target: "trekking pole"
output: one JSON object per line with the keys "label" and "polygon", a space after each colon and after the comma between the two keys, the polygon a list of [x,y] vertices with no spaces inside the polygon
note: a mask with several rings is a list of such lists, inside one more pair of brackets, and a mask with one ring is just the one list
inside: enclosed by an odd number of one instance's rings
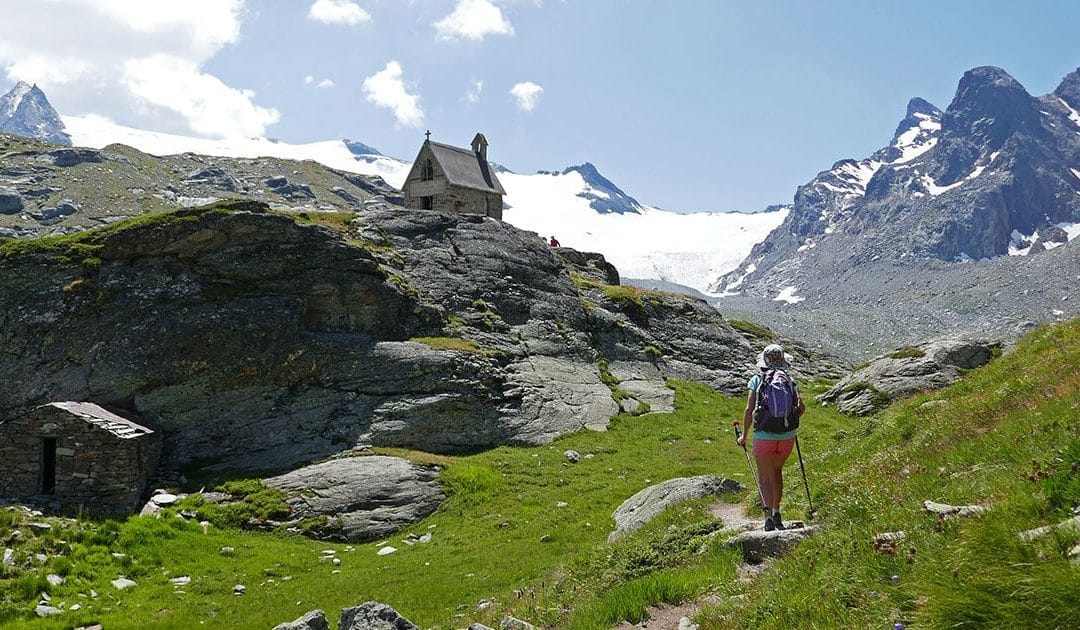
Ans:
{"label": "trekking pole", "polygon": [[[741,444],[747,463],[750,468],[752,477],[759,492],[759,497],[761,501],[762,508],[767,510],[768,508],[754,467],[750,459],[745,443]],[[734,420],[733,425],[737,441],[741,434],[739,427],[739,420]]]}
{"label": "trekking pole", "polygon": [[809,508],[808,519],[813,519],[816,511],[813,506],[802,456],[797,435],[795,438],[795,443],[803,479],[807,498],[808,500]]}

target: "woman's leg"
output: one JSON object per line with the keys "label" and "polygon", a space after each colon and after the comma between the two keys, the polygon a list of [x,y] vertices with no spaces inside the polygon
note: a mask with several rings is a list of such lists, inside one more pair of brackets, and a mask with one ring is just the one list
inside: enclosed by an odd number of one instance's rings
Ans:
{"label": "woman's leg", "polygon": [[762,477],[767,478],[770,491],[766,496],[766,500],[770,508],[775,511],[779,509],[781,503],[783,491],[782,468],[787,457],[780,455],[762,456],[759,460],[759,465]]}
{"label": "woman's leg", "polygon": [[772,465],[768,462],[771,456],[755,454],[755,458],[759,482],[766,510],[771,509],[773,501],[772,497],[773,487]]}

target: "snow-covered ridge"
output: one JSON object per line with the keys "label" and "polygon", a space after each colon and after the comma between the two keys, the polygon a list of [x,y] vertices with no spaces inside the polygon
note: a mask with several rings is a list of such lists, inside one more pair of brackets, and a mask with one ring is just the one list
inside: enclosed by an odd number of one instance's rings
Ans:
{"label": "snow-covered ridge", "polygon": [[[754,214],[734,213],[676,213],[642,205],[603,177],[588,163],[556,173],[523,175],[503,170],[497,175],[506,190],[504,220],[518,227],[536,232],[545,238],[555,235],[564,246],[603,253],[626,278],[666,280],[705,292],[711,279],[735,270],[755,245],[784,220],[790,208]],[[336,169],[367,175],[377,175],[400,189],[411,167],[409,162],[369,152],[358,143],[336,140],[303,144],[290,144],[262,138],[215,140],[141,130],[119,125],[99,116],[63,116],[63,121],[77,146],[101,148],[114,143],[125,144],[151,154],[165,155],[189,152],[205,155],[241,158],[272,157],[296,160],[312,160]]]}

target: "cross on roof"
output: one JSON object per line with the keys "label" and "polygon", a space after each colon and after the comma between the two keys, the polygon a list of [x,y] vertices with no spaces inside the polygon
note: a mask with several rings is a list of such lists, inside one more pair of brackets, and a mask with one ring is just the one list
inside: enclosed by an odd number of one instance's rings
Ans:
{"label": "cross on roof", "polygon": [[428,130],[425,135],[426,136],[426,140],[429,141],[430,139],[431,134],[430,130]]}

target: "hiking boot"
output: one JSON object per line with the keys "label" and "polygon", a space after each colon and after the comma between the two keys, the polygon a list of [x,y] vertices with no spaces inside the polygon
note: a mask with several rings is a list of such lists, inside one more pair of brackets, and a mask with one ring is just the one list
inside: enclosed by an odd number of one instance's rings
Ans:
{"label": "hiking boot", "polygon": [[765,520],[764,527],[764,531],[772,531],[776,529],[772,515]]}
{"label": "hiking boot", "polygon": [[772,518],[775,529],[780,530],[784,530],[785,528],[781,517],[781,513],[778,511],[773,514],[771,518]]}

